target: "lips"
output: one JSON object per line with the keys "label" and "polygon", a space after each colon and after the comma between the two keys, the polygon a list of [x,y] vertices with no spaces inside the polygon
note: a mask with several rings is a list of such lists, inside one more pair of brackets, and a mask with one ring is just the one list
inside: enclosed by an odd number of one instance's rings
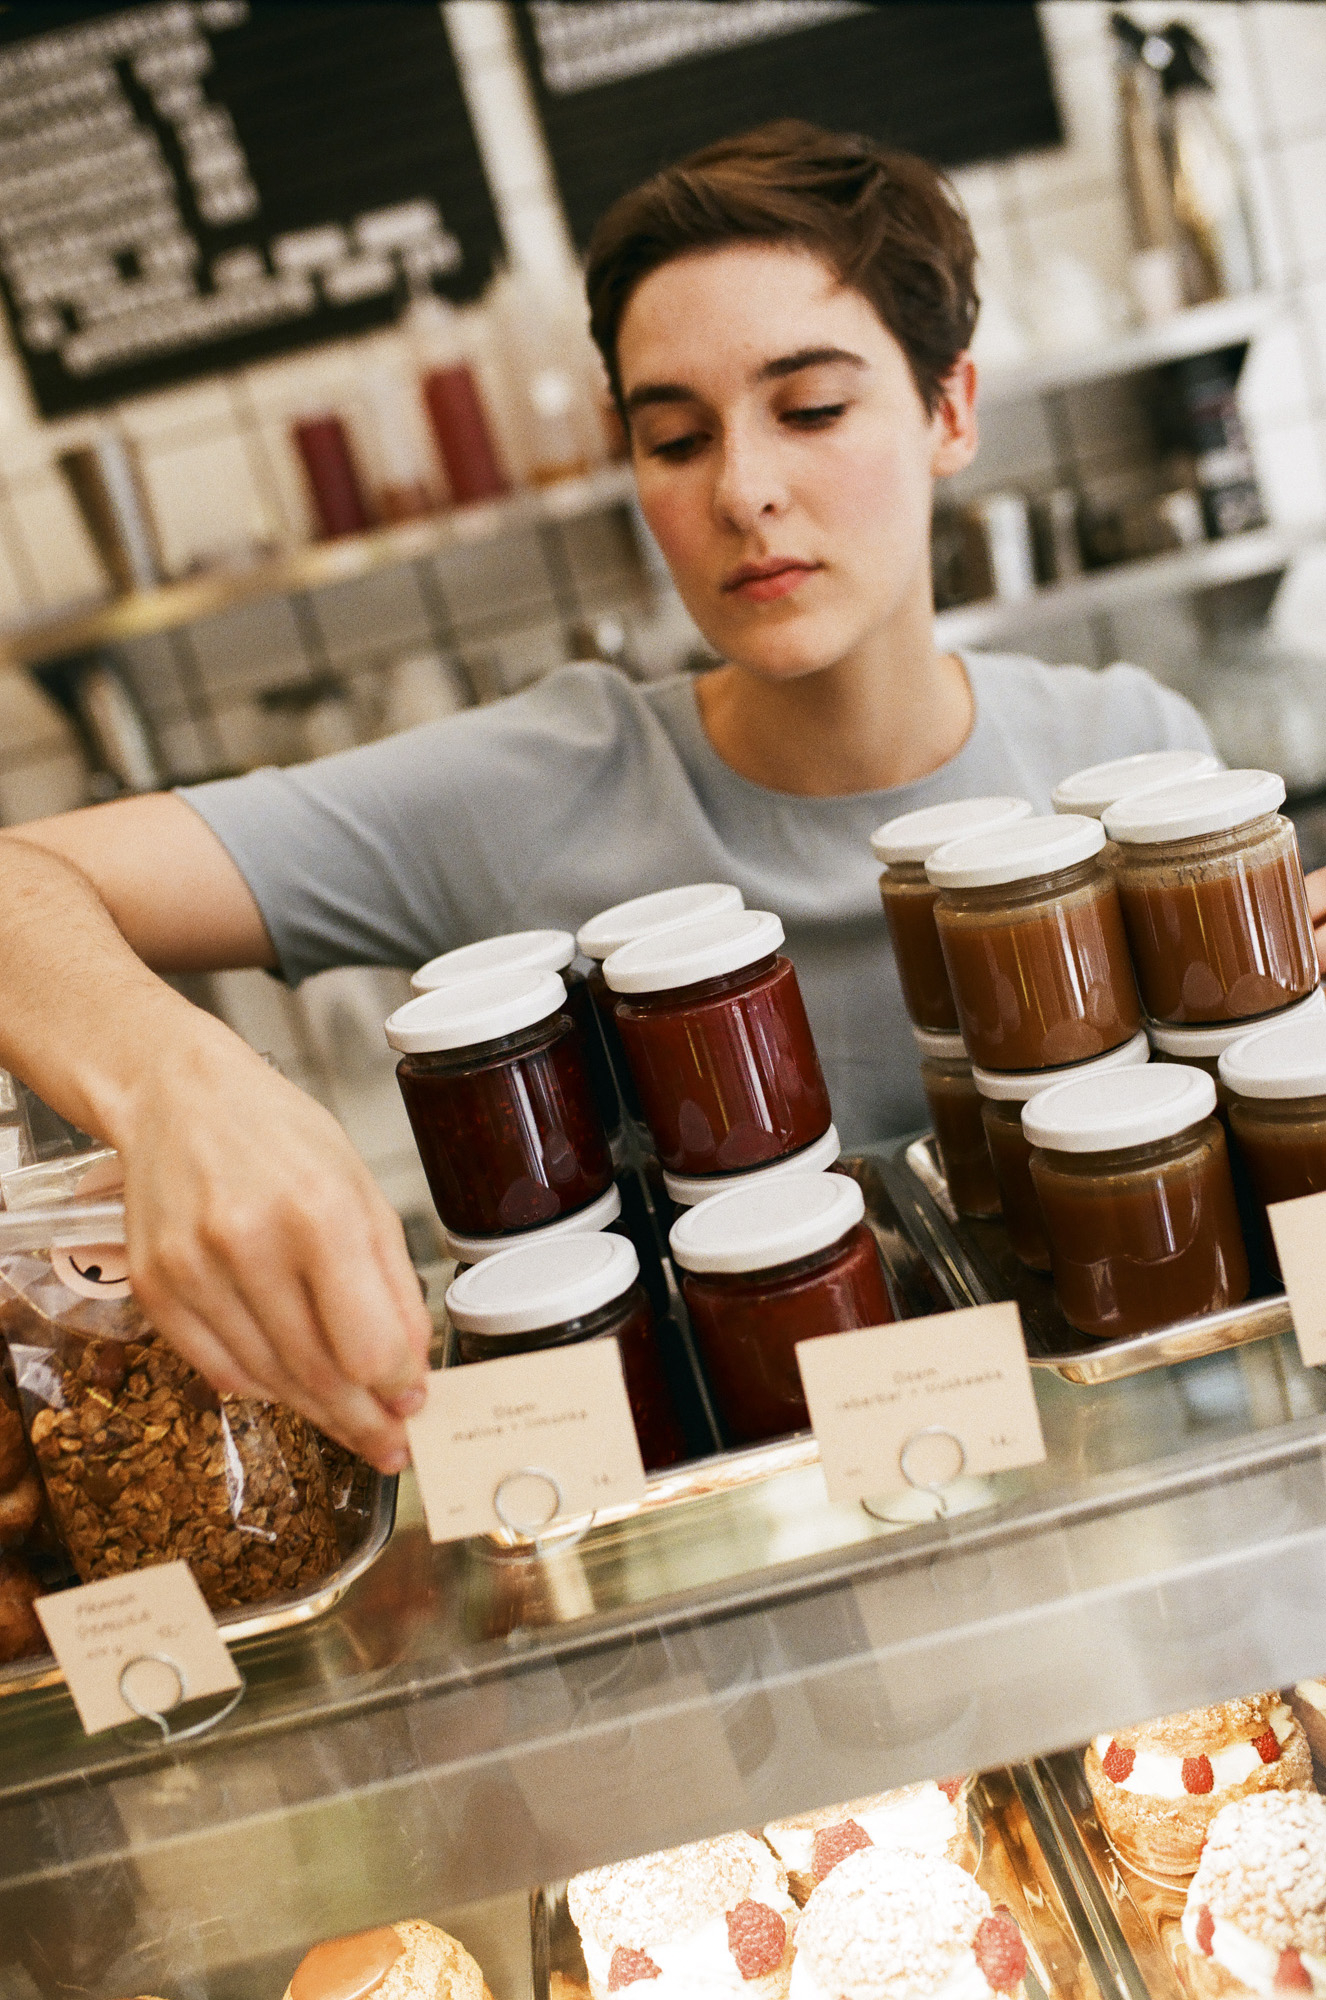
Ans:
{"label": "lips", "polygon": [[782,597],[798,587],[804,579],[818,570],[822,565],[786,559],[772,559],[764,563],[743,565],[733,572],[723,583],[724,594],[741,596],[749,601],[763,602]]}

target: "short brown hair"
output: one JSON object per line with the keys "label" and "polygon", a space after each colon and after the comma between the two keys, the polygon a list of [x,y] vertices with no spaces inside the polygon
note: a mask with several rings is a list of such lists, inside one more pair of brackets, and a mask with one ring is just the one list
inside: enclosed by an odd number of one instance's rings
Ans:
{"label": "short brown hair", "polygon": [[593,333],[620,405],[621,392],[616,350],[621,320],[634,290],[648,274],[681,255],[737,242],[796,243],[817,254],[868,300],[903,349],[927,412],[940,401],[941,385],[972,338],[979,303],[974,281],[975,243],[957,196],[945,178],[923,159],[858,136],[830,132],[803,121],[787,118],[709,146],[661,172],[614,203],[597,225],[589,247],[586,279]]}

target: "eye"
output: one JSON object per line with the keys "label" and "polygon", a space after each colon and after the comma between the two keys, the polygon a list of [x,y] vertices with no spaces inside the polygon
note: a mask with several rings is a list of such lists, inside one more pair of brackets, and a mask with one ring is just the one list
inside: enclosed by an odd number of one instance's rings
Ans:
{"label": "eye", "polygon": [[704,444],[704,433],[693,432],[663,440],[648,448],[648,455],[672,463],[681,463],[693,455]]}
{"label": "eye", "polygon": [[810,430],[825,428],[844,414],[848,406],[846,402],[839,402],[794,408],[782,412],[782,420],[794,428]]}

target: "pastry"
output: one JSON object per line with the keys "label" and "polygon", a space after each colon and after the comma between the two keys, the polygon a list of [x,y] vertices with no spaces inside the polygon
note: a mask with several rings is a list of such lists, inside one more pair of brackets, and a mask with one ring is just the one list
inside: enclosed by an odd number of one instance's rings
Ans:
{"label": "pastry", "polygon": [[1311,1751],[1319,1763],[1326,1764],[1326,1679],[1312,1679],[1300,1682],[1293,1689],[1289,1698],[1291,1706],[1306,1735]]}
{"label": "pastry", "polygon": [[787,1995],[797,1911],[787,1889],[785,1872],[766,1846],[745,1832],[739,1832],[589,1871],[570,1880],[567,1893],[569,1910],[579,1932],[593,2000],[639,1987],[639,2000],[710,2000],[728,1992],[752,2000],[781,2000]]}
{"label": "pastry", "polygon": [[493,2000],[478,1964],[458,1941],[424,1920],[401,1920],[380,1928],[330,1940],[315,1946],[298,1965],[283,2000],[439,2000]]}
{"label": "pastry", "polygon": [[1311,1757],[1303,1730],[1285,1703],[1275,1693],[1264,1693],[1208,1706],[1095,1738],[1085,1753],[1086,1774],[1102,1829],[1120,1857],[1140,1870],[1174,1876],[1189,1875],[1196,1868],[1208,1827],[1222,1808],[1238,1798],[1264,1791],[1312,1789]]}
{"label": "pastry", "polygon": [[42,1590],[37,1578],[20,1557],[0,1553],[0,1663],[9,1663],[48,1652],[48,1641],[33,1607]]}
{"label": "pastry", "polygon": [[972,1870],[977,1858],[968,1823],[967,1805],[970,1777],[919,1783],[770,1823],[764,1829],[764,1838],[787,1870],[790,1892],[803,1905],[813,1890],[848,1853],[870,1845],[889,1850],[910,1850],[939,1856]]}
{"label": "pastry", "polygon": [[1027,1956],[1019,1928],[1006,1910],[995,1911],[986,1893],[967,1872],[941,1857],[870,1847],[848,1855],[812,1894],[798,1929],[789,2000],[923,2000],[943,1994],[945,2000],[989,2000],[992,1994],[1022,2000]]}
{"label": "pastry", "polygon": [[1242,2000],[1242,1996],[1326,1995],[1326,1800],[1316,1793],[1267,1793],[1240,1799],[1222,1809],[1213,1822],[1189,1891],[1174,1952],[1176,1966],[1193,2000]]}

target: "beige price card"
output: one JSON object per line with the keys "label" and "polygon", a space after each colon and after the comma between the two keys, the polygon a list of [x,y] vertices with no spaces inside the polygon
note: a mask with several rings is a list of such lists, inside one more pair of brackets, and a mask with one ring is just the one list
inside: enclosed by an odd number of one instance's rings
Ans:
{"label": "beige price card", "polygon": [[1326,1193],[1316,1193],[1269,1205],[1268,1214],[1304,1366],[1326,1366]]}
{"label": "beige price card", "polygon": [[182,1701],[239,1688],[242,1683],[194,1577],[183,1561],[173,1561],[120,1577],[101,1580],[37,1599],[35,1608],[63,1673],[85,1730],[89,1735],[151,1715],[165,1715]]}
{"label": "beige price card", "polygon": [[796,1351],[831,1502],[850,1502],[913,1488],[938,1490],[962,1473],[980,1474],[1043,1462],[1045,1449],[1017,1307],[1010,1301],[799,1342]]}
{"label": "beige price card", "polygon": [[515,1355],[436,1372],[429,1377],[427,1405],[406,1425],[431,1540],[442,1542],[506,1528],[533,1536],[564,1520],[644,1495],[645,1477],[615,1340],[599,1340],[543,1352]]}

